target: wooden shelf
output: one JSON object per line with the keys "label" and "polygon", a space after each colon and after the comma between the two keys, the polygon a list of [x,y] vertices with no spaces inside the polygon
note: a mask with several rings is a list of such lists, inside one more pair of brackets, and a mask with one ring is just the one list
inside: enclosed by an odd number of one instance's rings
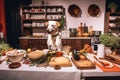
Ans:
{"label": "wooden shelf", "polygon": [[120,27],[108,27],[112,30],[120,30]]}
{"label": "wooden shelf", "polygon": [[31,21],[45,21],[47,19],[24,19],[22,20]]}
{"label": "wooden shelf", "polygon": [[44,14],[46,13],[42,11],[40,12],[23,12],[23,14]]}
{"label": "wooden shelf", "polygon": [[[61,16],[65,16],[65,8],[63,6],[59,5],[52,5],[48,6],[21,6],[20,10],[21,16],[22,33],[24,34],[28,34],[26,35],[34,33],[35,31],[39,32],[43,33],[43,29],[44,25],[45,22],[50,20],[59,21],[61,20]],[[29,26],[25,26],[25,25],[29,24],[27,25],[32,24]],[[31,26],[34,25],[36,26]],[[45,32],[45,29],[44,30]],[[42,29],[42,32],[41,31]]]}
{"label": "wooden shelf", "polygon": [[[105,29],[105,33],[108,33],[109,29],[111,29],[111,31],[115,32],[115,30],[117,34],[119,30],[120,33],[120,27],[116,27],[116,25],[118,22],[118,20],[116,18],[120,17],[120,12],[113,12],[115,13],[111,12],[107,12],[106,15]],[[110,24],[112,24],[114,25],[110,27]],[[116,17],[114,18],[116,19],[113,18],[113,19],[109,17]]]}

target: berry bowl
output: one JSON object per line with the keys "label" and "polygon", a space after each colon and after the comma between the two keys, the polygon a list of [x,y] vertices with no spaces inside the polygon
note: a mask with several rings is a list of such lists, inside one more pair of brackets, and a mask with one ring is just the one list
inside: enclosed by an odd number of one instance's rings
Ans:
{"label": "berry bowl", "polygon": [[14,63],[20,62],[23,58],[26,52],[27,51],[23,50],[17,49],[19,50],[15,49],[11,51],[8,51],[6,54],[6,55],[11,62]]}

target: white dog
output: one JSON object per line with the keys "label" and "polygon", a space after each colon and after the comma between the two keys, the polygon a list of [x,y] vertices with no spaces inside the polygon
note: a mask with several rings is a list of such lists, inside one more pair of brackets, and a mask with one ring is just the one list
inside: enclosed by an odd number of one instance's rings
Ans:
{"label": "white dog", "polygon": [[61,51],[62,47],[61,37],[61,33],[59,32],[59,28],[57,28],[61,25],[56,21],[49,21],[46,23],[48,27],[47,28],[48,35],[47,44],[49,48],[50,46],[52,50],[56,50]]}

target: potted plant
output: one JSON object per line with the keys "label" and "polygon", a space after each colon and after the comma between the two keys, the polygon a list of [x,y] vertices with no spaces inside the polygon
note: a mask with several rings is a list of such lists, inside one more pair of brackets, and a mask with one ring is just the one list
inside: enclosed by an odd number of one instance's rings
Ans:
{"label": "potted plant", "polygon": [[65,24],[65,20],[64,16],[61,16],[61,18],[59,22],[60,24],[60,28],[59,26],[60,30],[64,29]]}
{"label": "potted plant", "polygon": [[116,45],[117,44],[119,44],[120,38],[118,37],[113,36],[109,34],[104,34],[100,35],[99,39],[100,43],[104,44],[106,47],[112,47]]}
{"label": "potted plant", "polygon": [[114,50],[117,45],[120,44],[120,38],[118,37],[112,36],[114,35],[106,34],[102,34],[101,36],[100,34],[99,40],[101,44],[104,44],[105,48],[105,53],[107,57],[109,55],[112,54],[112,50]]}
{"label": "potted plant", "polygon": [[115,2],[111,2],[113,3],[110,3],[108,7],[111,11],[111,12],[115,12],[117,10],[118,6]]}

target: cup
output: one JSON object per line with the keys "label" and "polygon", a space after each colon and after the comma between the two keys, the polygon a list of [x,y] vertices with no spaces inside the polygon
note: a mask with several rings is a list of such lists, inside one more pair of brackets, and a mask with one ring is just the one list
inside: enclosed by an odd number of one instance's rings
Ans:
{"label": "cup", "polygon": [[64,50],[66,55],[69,55],[69,53],[71,49],[71,47],[69,46],[64,46],[63,49]]}
{"label": "cup", "polygon": [[43,49],[44,56],[45,55],[47,54],[49,50],[47,49]]}
{"label": "cup", "polygon": [[105,46],[102,44],[98,44],[97,56],[100,58],[104,58],[105,54],[104,52]]}

